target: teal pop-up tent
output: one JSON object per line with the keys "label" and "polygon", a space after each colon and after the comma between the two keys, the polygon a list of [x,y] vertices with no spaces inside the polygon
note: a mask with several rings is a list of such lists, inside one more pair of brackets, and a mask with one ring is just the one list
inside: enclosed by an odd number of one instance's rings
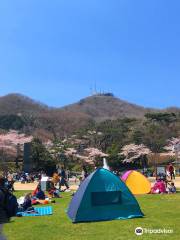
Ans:
{"label": "teal pop-up tent", "polygon": [[67,213],[69,217],[74,223],[81,222],[98,221],[120,219],[128,219],[138,217],[143,217],[141,210],[137,201],[125,184],[115,175],[111,172],[103,168],[99,168],[88,177],[84,181],[80,186],[78,190],[74,196],[71,202]]}

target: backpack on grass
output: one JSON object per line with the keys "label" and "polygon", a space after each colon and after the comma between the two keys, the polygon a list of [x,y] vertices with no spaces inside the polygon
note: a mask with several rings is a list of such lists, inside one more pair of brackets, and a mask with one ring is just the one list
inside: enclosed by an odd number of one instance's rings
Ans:
{"label": "backpack on grass", "polygon": [[6,191],[2,190],[3,194],[4,192],[5,197],[4,206],[4,210],[5,210],[8,217],[9,218],[14,217],[12,216],[16,216],[16,215],[18,208],[17,198],[11,193],[8,191]]}

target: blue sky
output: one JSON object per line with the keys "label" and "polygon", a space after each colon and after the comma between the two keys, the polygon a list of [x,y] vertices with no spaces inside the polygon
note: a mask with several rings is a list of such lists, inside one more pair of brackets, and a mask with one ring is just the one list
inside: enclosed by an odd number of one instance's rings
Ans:
{"label": "blue sky", "polygon": [[96,83],[97,89],[112,92],[118,97],[143,106],[154,107],[180,106],[180,13],[180,1],[158,0],[76,0],[33,0],[29,1],[19,0],[6,0],[0,2],[0,95],[14,92],[24,94],[52,106],[62,106],[76,101],[91,94],[90,90]]}

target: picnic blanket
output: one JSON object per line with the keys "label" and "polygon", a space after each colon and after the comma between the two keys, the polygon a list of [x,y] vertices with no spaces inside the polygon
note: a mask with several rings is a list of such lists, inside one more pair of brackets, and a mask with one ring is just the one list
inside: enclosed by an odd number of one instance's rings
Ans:
{"label": "picnic blanket", "polygon": [[30,213],[24,212],[18,212],[17,215],[20,215],[24,217],[35,216],[39,216],[52,215],[53,213],[53,211],[52,206],[49,206],[45,207],[38,207],[34,208],[35,212]]}

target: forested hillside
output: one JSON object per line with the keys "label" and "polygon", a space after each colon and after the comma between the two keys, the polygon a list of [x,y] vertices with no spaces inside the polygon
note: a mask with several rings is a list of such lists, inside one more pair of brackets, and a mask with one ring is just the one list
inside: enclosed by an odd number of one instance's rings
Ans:
{"label": "forested hillside", "polygon": [[[85,162],[90,165],[95,164],[99,165],[99,161],[104,155],[108,158],[111,166],[117,168],[125,161],[141,161],[147,157],[147,155],[153,158],[154,153],[156,159],[161,157],[163,161],[171,158],[174,159],[175,154],[170,146],[168,145],[170,141],[178,142],[180,134],[180,112],[178,108],[169,108],[165,110],[147,109],[125,102],[116,98],[112,94],[94,96],[81,100],[79,103],[62,108],[51,108],[21,95],[14,95],[14,94],[0,98],[0,139],[1,143],[0,150],[4,156],[6,148],[15,159],[18,150],[13,140],[28,136],[33,139],[33,145],[35,149],[34,158],[39,166],[47,159],[48,163],[51,158],[56,162],[60,162],[59,157],[65,156],[62,161],[74,166],[81,162]],[[11,135],[15,136],[12,140],[8,140]],[[38,156],[44,156],[38,160]],[[14,133],[10,130],[17,130]],[[42,150],[42,154],[37,153]]]}

